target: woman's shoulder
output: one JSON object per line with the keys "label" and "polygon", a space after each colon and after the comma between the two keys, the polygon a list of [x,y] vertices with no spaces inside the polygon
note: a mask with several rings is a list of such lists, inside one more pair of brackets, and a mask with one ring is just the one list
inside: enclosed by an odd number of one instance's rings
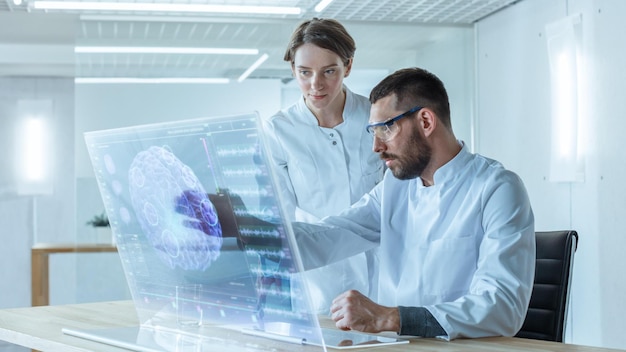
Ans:
{"label": "woman's shoulder", "polygon": [[272,115],[267,116],[262,119],[267,124],[271,125],[282,124],[293,124],[293,120],[298,117],[298,110],[296,106],[298,104],[294,104],[280,110]]}
{"label": "woman's shoulder", "polygon": [[298,101],[293,104],[282,109],[270,116],[265,119],[268,123],[275,124],[289,124],[291,125],[301,123],[306,123],[312,118],[309,116],[311,113],[306,106],[303,101]]}

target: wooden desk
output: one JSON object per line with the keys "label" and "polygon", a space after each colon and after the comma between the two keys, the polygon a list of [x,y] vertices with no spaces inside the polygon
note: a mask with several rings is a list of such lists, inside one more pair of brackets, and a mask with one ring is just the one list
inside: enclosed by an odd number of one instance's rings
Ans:
{"label": "wooden desk", "polygon": [[106,252],[116,252],[118,248],[109,244],[35,244],[31,250],[31,302],[32,306],[44,306],[49,304],[49,255],[57,253],[83,253]]}
{"label": "wooden desk", "polygon": [[[137,324],[137,317],[131,301],[119,301],[59,306],[51,306],[0,310],[0,340],[42,351],[59,352],[83,352],[87,351],[104,352],[122,352],[127,350],[63,334],[61,328],[104,328],[130,326]],[[517,338],[494,337],[478,339],[460,339],[449,342],[436,339],[412,339],[410,344],[363,349],[357,351],[388,351],[392,352],[409,351],[427,351],[450,352],[477,351],[498,352],[502,351],[525,352],[531,351],[574,352],[607,352],[616,350]],[[228,349],[229,352],[264,350],[280,352],[320,351],[312,346],[297,345],[244,335],[237,331],[222,329],[219,336],[223,338],[230,338],[236,342],[236,346]],[[322,326],[332,326],[332,322],[327,318],[322,318]]]}

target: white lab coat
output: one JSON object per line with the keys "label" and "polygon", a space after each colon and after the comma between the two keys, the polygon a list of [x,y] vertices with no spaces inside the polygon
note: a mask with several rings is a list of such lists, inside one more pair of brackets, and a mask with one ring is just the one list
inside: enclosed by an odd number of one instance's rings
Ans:
{"label": "white lab coat", "polygon": [[[303,98],[291,106],[264,120],[265,134],[270,156],[273,162],[284,211],[290,219],[298,221],[316,221],[325,216],[336,214],[348,207],[383,179],[384,166],[378,155],[372,151],[373,139],[365,130],[369,119],[370,105],[368,100],[344,87],[346,94],[342,123],[333,128],[320,127],[315,117],[306,105]],[[331,302],[339,294],[349,289],[355,289],[369,293],[369,281],[375,279],[375,253],[366,255],[362,253],[328,266],[307,272],[303,279],[308,282],[315,313],[328,313]]]}
{"label": "white lab coat", "polygon": [[435,173],[433,187],[424,187],[420,178],[402,181],[387,172],[383,181],[361,200],[339,215],[323,219],[319,228],[309,224],[295,224],[296,237],[302,246],[304,267],[313,267],[378,245],[380,264],[377,302],[386,306],[423,306],[431,312],[447,333],[447,339],[501,335],[512,336],[518,331],[524,320],[533,284],[535,261],[534,218],[524,185],[517,175],[504,169],[500,163],[469,152],[465,145],[459,154]]}

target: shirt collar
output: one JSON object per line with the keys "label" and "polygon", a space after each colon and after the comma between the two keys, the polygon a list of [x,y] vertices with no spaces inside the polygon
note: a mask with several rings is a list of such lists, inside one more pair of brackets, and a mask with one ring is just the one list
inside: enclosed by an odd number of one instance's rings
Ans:
{"label": "shirt collar", "polygon": [[433,177],[434,185],[438,185],[454,178],[459,174],[459,170],[463,169],[472,159],[472,154],[466,144],[462,141],[458,140],[459,145],[461,146],[461,150],[452,159],[435,171]]}

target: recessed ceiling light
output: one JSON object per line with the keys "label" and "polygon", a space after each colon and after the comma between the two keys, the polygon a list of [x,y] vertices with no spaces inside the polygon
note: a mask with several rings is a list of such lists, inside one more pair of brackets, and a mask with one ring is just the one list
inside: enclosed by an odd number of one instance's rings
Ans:
{"label": "recessed ceiling light", "polygon": [[138,11],[161,12],[198,12],[221,13],[271,14],[292,15],[299,15],[302,11],[299,7],[258,6],[230,5],[190,4],[154,3],[102,2],[64,1],[51,1],[41,0],[32,2],[35,9],[56,10],[85,10],[108,11]]}
{"label": "recessed ceiling light", "polygon": [[22,0],[13,0],[13,4],[17,6],[20,6],[22,4]]}

